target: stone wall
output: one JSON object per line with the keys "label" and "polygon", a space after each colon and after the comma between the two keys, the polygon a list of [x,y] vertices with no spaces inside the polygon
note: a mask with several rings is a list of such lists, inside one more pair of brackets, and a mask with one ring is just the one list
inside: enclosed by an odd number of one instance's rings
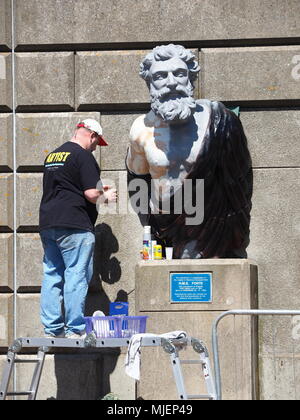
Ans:
{"label": "stone wall", "polygon": [[[48,152],[70,138],[75,122],[89,115],[101,121],[110,144],[97,155],[104,177],[115,180],[117,185],[124,182],[125,171],[124,162],[130,126],[138,114],[148,109],[148,90],[138,75],[138,64],[148,50],[160,43],[178,42],[197,51],[202,70],[195,94],[199,97],[224,101],[229,105],[241,105],[241,116],[252,152],[255,180],[249,256],[259,264],[259,308],[282,308],[299,309],[300,296],[299,277],[299,255],[300,219],[299,204],[300,182],[300,68],[300,2],[296,0],[200,0],[108,0],[0,0],[0,265],[2,269],[0,281],[0,366],[4,359],[7,347],[15,336],[42,334],[38,313],[39,294],[42,274],[42,250],[37,231],[43,160]],[[140,245],[141,229],[136,216],[123,214],[113,215],[100,215],[97,224],[97,240],[95,274],[87,304],[87,315],[99,308],[106,310],[111,300],[128,298],[134,311],[134,271]],[[261,398],[300,398],[299,390],[287,385],[285,378],[299,378],[299,355],[299,342],[289,339],[290,347],[284,347],[284,334],[278,333],[276,346],[270,344],[270,331],[264,322],[262,329],[261,348]],[[134,382],[124,376],[121,355],[110,384],[124,398],[134,398]],[[49,386],[42,386],[39,398],[55,397],[57,384],[53,377]],[[62,372],[57,358],[50,356],[47,362],[48,372]],[[100,372],[105,370],[104,358],[93,356],[91,365]],[[12,2],[14,6],[14,37],[11,30]],[[291,331],[291,319],[282,325],[284,331]],[[78,355],[67,355],[71,367]],[[95,398],[95,393],[91,390],[84,398]],[[98,393],[109,390],[109,377],[107,372],[107,386]],[[283,371],[283,380],[274,380]],[[118,385],[121,380],[126,382],[123,388]],[[13,101],[13,80],[16,95]],[[79,398],[81,393],[68,395]],[[69,397],[58,392],[57,397]],[[86,378],[83,366],[82,378]]]}

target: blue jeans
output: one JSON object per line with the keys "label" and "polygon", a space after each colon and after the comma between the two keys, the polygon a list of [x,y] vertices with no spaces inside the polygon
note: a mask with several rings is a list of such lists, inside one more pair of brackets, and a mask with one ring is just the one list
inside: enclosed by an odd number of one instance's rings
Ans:
{"label": "blue jeans", "polygon": [[[65,332],[67,334],[80,333],[85,330],[84,314],[85,302],[89,284],[93,274],[93,258],[95,242],[95,235],[91,232],[76,229],[58,228],[43,230],[40,234],[44,250],[44,259],[43,263],[44,273],[41,295],[41,319],[45,329],[45,333],[55,336],[59,335]],[[63,303],[64,305],[64,317],[63,314]]]}

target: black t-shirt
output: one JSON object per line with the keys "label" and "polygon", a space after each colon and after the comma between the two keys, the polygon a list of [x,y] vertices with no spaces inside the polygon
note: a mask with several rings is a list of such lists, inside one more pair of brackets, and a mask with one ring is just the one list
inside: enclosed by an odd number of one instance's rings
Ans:
{"label": "black t-shirt", "polygon": [[76,143],[72,142],[67,142],[48,155],[44,163],[43,194],[40,209],[40,230],[57,227],[74,228],[91,231],[93,232],[98,213],[95,205],[86,200],[84,194],[84,190],[95,189],[100,179],[100,169],[92,153],[84,149]]}

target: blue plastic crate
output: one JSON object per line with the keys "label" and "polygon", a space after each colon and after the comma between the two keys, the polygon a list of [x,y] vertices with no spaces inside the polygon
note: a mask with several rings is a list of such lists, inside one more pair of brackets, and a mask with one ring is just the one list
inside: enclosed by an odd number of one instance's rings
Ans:
{"label": "blue plastic crate", "polygon": [[112,302],[110,303],[109,316],[117,316],[121,315],[124,316],[128,316],[129,309],[129,305],[128,302]]}
{"label": "blue plastic crate", "polygon": [[121,335],[120,328],[120,323],[117,317],[113,316],[107,316],[103,317],[85,317],[86,326],[86,330],[87,334],[94,332],[97,338],[117,338]]}
{"label": "blue plastic crate", "polygon": [[133,335],[146,332],[146,328],[147,316],[107,316],[103,317],[85,317],[86,326],[86,330],[87,334],[94,333],[97,338],[129,338]]}
{"label": "blue plastic crate", "polygon": [[131,338],[133,335],[146,332],[146,325],[148,316],[127,316],[120,318],[121,327],[120,331],[121,335],[120,337],[125,338]]}

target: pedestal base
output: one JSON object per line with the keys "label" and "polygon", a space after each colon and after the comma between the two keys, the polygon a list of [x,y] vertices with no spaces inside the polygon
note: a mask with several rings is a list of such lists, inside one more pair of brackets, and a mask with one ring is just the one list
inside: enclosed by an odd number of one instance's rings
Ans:
{"label": "pedestal base", "polygon": [[[146,261],[138,264],[136,268],[136,310],[137,314],[149,315],[147,331],[151,333],[160,334],[181,329],[190,335],[203,340],[209,349],[212,362],[211,337],[212,323],[219,314],[225,311],[235,309],[257,309],[257,265],[249,260],[239,259],[211,259],[203,260]],[[223,399],[248,400],[257,398],[257,322],[247,317],[227,317],[219,326],[219,339],[220,357],[223,391]],[[176,388],[168,356],[159,349],[143,349],[142,354],[141,380],[138,386],[138,395],[145,399],[164,400],[177,399]],[[211,274],[212,282],[212,302],[171,303],[170,279],[172,273],[204,273]],[[186,365],[184,369],[187,390],[189,394],[204,393],[204,384],[200,381],[201,376],[200,367],[193,365]],[[186,359],[193,359],[194,355],[183,352],[182,357]],[[202,294],[191,289],[189,296],[189,301],[193,294],[198,297]]]}

